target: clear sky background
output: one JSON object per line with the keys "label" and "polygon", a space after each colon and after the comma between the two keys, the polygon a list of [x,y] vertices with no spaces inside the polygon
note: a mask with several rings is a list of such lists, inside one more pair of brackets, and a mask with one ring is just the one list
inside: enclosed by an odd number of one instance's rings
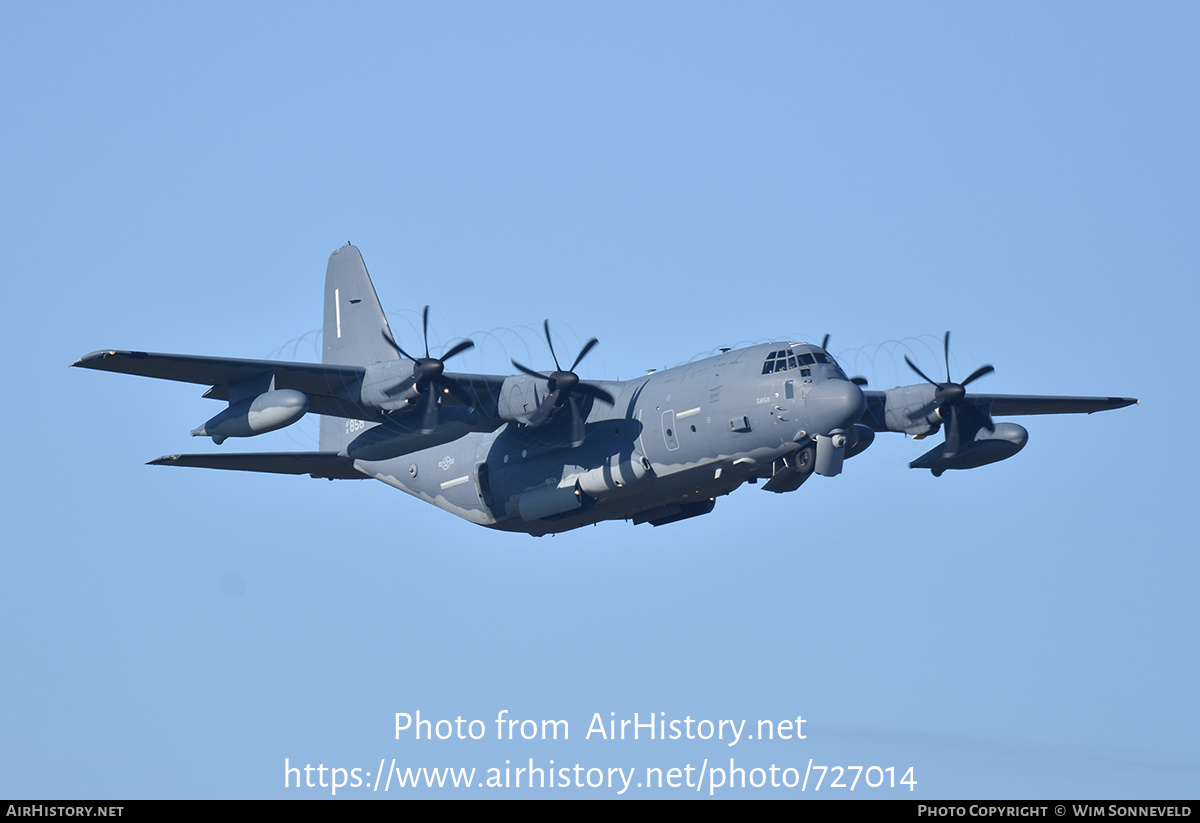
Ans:
{"label": "clear sky background", "polygon": [[[327,797],[329,789],[284,789],[284,762],[377,772],[381,759],[405,766],[517,767],[659,768],[867,766],[914,768],[916,797],[1196,797],[1200,785],[1198,640],[1194,338],[1200,237],[1200,8],[1191,3],[783,4],[779,3],[0,4],[1,232],[5,252],[3,544],[0,605],[0,797]],[[628,378],[746,342],[831,337],[833,354],[877,389],[915,381],[902,355],[939,374],[941,333],[952,328],[954,376],[994,363],[978,391],[1136,396],[1140,406],[1091,416],[1023,418],[1030,444],[1011,461],[936,478],[905,466],[930,446],[885,434],[840,475],[780,496],[743,486],[707,516],[657,529],[614,522],[542,539],[483,530],[380,484],[146,467],[158,455],[217,448],[187,433],[220,409],[198,387],[65,368],[85,352],[109,348],[317,360],[326,257],[348,239],[360,247],[402,346],[417,348],[421,306],[431,305],[435,348],[470,334],[479,346],[452,363],[456,370],[510,372],[509,358],[547,369],[539,324],[549,317],[566,358],[592,335],[602,341],[580,368],[584,378]],[[585,740],[592,715],[632,717],[805,721],[803,741]],[[485,741],[394,739],[395,713],[486,721]],[[567,719],[569,741],[496,741],[498,711],[518,719]],[[316,420],[220,449],[315,449]],[[554,789],[532,795],[613,797],[614,789]],[[718,791],[719,796],[797,795],[797,790]],[[883,796],[860,786],[805,796]]]}

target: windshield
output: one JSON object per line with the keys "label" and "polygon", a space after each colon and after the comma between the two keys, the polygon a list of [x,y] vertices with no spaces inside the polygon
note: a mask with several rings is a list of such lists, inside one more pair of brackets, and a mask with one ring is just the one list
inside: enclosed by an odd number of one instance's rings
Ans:
{"label": "windshield", "polygon": [[817,364],[829,364],[837,368],[836,362],[824,352],[807,352],[795,353],[788,349],[774,351],[769,353],[764,362],[761,373],[764,375],[784,371],[807,367]]}

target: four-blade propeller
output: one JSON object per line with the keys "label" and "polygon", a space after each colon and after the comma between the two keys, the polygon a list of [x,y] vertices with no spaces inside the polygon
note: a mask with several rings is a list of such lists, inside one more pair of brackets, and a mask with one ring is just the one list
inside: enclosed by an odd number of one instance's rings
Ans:
{"label": "four-blade propeller", "polygon": [[[414,361],[412,388],[420,395],[425,395],[425,405],[422,421],[422,433],[427,434],[435,430],[438,422],[437,403],[439,390],[451,392],[468,407],[474,404],[471,396],[454,380],[444,376],[445,361],[475,346],[471,339],[464,340],[454,346],[439,358],[430,357],[428,339],[428,326],[429,306],[425,305],[423,316],[423,332],[425,351],[424,357],[414,357],[403,350],[395,340],[386,325],[382,332],[385,339],[401,357]],[[405,384],[386,391],[391,396],[407,390],[409,386]]]}
{"label": "four-blade propeller", "polygon": [[547,319],[544,323],[544,331],[556,369],[550,375],[538,372],[512,360],[513,366],[523,373],[547,381],[548,395],[529,418],[528,425],[532,427],[540,426],[552,417],[561,408],[567,406],[571,409],[572,429],[572,446],[579,446],[585,438],[584,424],[575,395],[582,395],[612,405],[616,401],[608,391],[597,385],[581,381],[575,371],[581,360],[599,341],[595,338],[590,339],[583,347],[569,369],[563,370],[555,354]]}
{"label": "four-blade propeller", "polygon": [[[957,446],[958,432],[956,407],[966,395],[965,386],[977,379],[994,371],[994,367],[989,364],[980,367],[959,384],[951,380],[948,359],[950,332],[946,331],[944,338],[944,354],[947,377],[945,383],[939,383],[931,379],[918,368],[906,354],[904,359],[913,371],[929,383],[935,386],[934,406],[940,417],[948,423],[947,443]],[[990,430],[994,431],[994,427],[988,418],[983,424]]]}

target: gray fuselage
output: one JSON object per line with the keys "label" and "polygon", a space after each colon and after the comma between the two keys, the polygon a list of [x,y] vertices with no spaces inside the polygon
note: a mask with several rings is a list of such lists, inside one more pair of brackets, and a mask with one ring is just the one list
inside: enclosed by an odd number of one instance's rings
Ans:
{"label": "gray fuselage", "polygon": [[[564,444],[565,413],[536,428],[509,421],[490,431],[471,431],[456,440],[387,460],[355,460],[356,469],[476,524],[537,535],[564,531],[604,520],[625,519],[660,524],[711,511],[715,497],[727,494],[746,481],[770,477],[787,466],[788,458],[812,444],[815,437],[849,429],[865,410],[862,392],[820,348],[806,344],[772,343],[741,349],[625,382],[594,381],[614,396],[613,406],[587,398],[581,408],[586,422],[586,440],[576,448]],[[536,409],[540,380],[517,374],[506,380],[501,396]]]}

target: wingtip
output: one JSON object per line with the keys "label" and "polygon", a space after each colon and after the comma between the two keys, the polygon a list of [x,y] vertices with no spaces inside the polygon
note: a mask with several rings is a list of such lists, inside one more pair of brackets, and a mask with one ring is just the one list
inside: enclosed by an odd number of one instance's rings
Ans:
{"label": "wingtip", "polygon": [[88,353],[70,364],[69,367],[88,367],[95,362],[116,354],[116,350],[99,350]]}

